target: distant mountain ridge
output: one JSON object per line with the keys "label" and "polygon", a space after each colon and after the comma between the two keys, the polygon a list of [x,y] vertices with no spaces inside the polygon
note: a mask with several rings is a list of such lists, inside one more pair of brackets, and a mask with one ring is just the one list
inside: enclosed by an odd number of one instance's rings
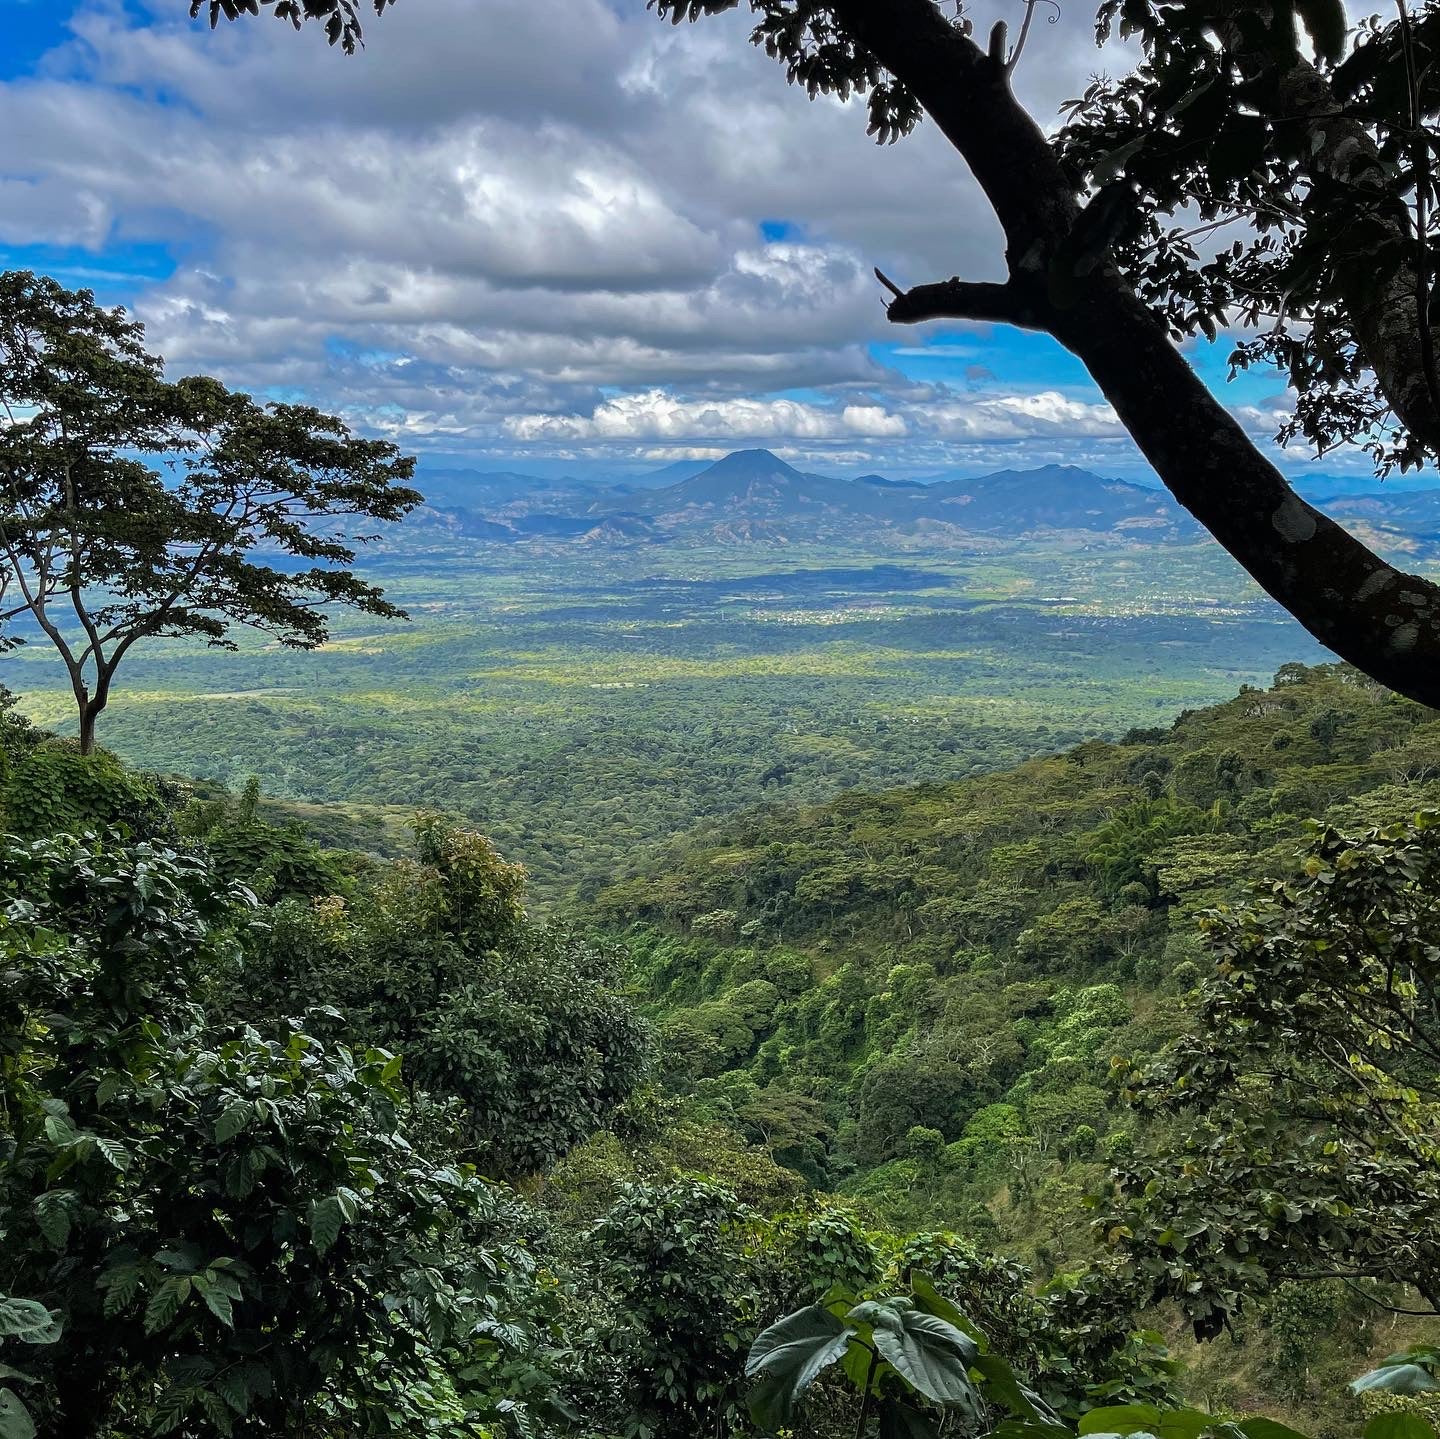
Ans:
{"label": "distant mountain ridge", "polygon": [[[609,484],[570,478],[542,479],[517,473],[433,472],[417,480],[430,502],[411,523],[498,543],[534,541],[603,544],[882,543],[889,540],[908,547],[989,544],[1042,535],[1082,545],[1194,543],[1203,530],[1164,490],[1098,475],[1079,467],[1058,465],[923,482],[870,474],[848,480],[802,471],[762,448],[733,452],[712,463],[680,461],[637,481]],[[1344,522],[1360,525],[1400,545],[1440,540],[1440,489],[1380,492],[1339,484],[1324,506]]]}

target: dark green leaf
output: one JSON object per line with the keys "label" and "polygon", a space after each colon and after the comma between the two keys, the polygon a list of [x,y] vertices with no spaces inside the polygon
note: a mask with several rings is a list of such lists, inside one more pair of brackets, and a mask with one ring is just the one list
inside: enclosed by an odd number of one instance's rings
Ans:
{"label": "dark green leaf", "polygon": [[16,1395],[10,1389],[0,1388],[0,1439],[35,1439],[36,1431],[34,1424],[26,1408]]}
{"label": "dark green leaf", "polygon": [[1431,1422],[1421,1413],[1411,1410],[1388,1410],[1377,1414],[1368,1421],[1363,1432],[1363,1439],[1435,1439],[1436,1432]]}
{"label": "dark green leaf", "polygon": [[821,1371],[842,1356],[855,1331],[817,1304],[795,1312],[763,1331],[755,1340],[746,1363],[746,1376],[761,1379],[750,1399],[751,1411],[757,1422],[776,1429],[788,1421],[796,1403]]}

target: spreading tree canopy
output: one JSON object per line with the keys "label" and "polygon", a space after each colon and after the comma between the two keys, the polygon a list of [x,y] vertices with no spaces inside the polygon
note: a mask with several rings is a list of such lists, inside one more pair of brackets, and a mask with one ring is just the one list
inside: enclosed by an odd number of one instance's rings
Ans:
{"label": "spreading tree canopy", "polygon": [[1433,1314],[1440,1305],[1440,1082],[1440,815],[1423,811],[1411,821],[1354,835],[1317,827],[1297,875],[1260,886],[1245,905],[1203,917],[1215,967],[1201,990],[1194,1028],[1128,1081],[1139,1109],[1164,1118],[1147,1149],[1121,1166],[1099,1226],[1153,1298],[1173,1298],[1184,1307],[1200,1336],[1214,1336],[1246,1299],[1289,1279],[1339,1278],[1379,1303],[1410,1286]]}
{"label": "spreading tree canopy", "polygon": [[[1285,436],[1301,435],[1322,451],[1344,442],[1368,447],[1382,473],[1440,457],[1440,390],[1430,314],[1436,206],[1433,123],[1440,101],[1433,59],[1440,44],[1440,2],[1369,15],[1349,30],[1341,0],[1104,0],[1097,19],[1102,40],[1115,31],[1139,41],[1144,57],[1129,75],[1095,83],[1070,109],[1068,125],[1049,137],[1018,101],[1011,83],[1040,0],[1025,0],[1013,45],[1003,22],[978,35],[975,4],[942,0],[747,0],[757,19],[753,36],[809,94],[867,95],[870,131],[882,142],[903,137],[927,114],[973,171],[1004,230],[1006,280],[994,284],[954,278],[903,289],[884,277],[892,321],[964,320],[1006,323],[1049,334],[1081,359],[1162,481],[1264,588],[1328,647],[1400,692],[1440,704],[1440,587],[1398,570],[1297,494],[1186,362],[1175,341],[1240,325],[1254,332],[1235,352],[1234,365],[1277,364],[1296,388],[1297,408]],[[359,0],[191,0],[213,23],[245,13],[324,21],[331,41],[351,50],[360,38]],[[647,0],[674,23],[736,9],[741,0]],[[394,0],[371,0],[378,14]]]}
{"label": "spreading tree canopy", "polygon": [[[367,535],[353,526],[399,519],[422,498],[404,485],[415,465],[390,443],[354,438],[341,420],[304,405],[258,403],[206,377],[165,381],[160,360],[143,349],[143,328],[122,311],[100,308],[89,291],[73,291],[27,271],[0,274],[0,628],[27,619],[55,647],[65,665],[77,708],[82,751],[90,750],[119,665],[136,642],[155,636],[191,636],[228,648],[235,625],[254,627],[290,647],[313,648],[328,638],[327,608],[345,604],[382,617],[402,613],[350,568]],[[8,629],[9,644],[24,642],[24,633]]]}

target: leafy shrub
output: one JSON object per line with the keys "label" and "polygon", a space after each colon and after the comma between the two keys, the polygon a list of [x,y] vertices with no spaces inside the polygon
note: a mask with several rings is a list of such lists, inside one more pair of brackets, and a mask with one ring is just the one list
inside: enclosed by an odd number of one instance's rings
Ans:
{"label": "leafy shrub", "polygon": [[268,929],[230,978],[230,1006],[241,1019],[322,1004],[338,1012],[323,1028],[354,1043],[379,1044],[406,1055],[406,1077],[431,1098],[459,1100],[457,1141],[476,1148],[486,1168],[503,1175],[527,1175],[545,1168],[608,1120],[648,1072],[652,1058],[651,1034],[625,997],[625,953],[616,946],[589,942],[566,926],[530,922],[522,909],[523,871],[502,861],[487,841],[430,817],[421,820],[421,862],[399,862],[378,871],[347,901],[337,897],[317,903],[286,902],[273,910]]}
{"label": "leafy shrub", "polygon": [[699,1181],[679,1181],[661,1186],[629,1186],[593,1233],[597,1280],[618,1311],[614,1325],[599,1338],[632,1378],[627,1411],[614,1417],[620,1433],[629,1436],[653,1435],[657,1439],[692,1439],[695,1435],[745,1432],[740,1351],[758,1326],[761,1293],[745,1234],[749,1215],[730,1191]]}
{"label": "leafy shrub", "polygon": [[125,767],[114,755],[102,750],[83,756],[75,742],[44,737],[32,743],[0,743],[0,832],[27,839],[88,830],[99,832],[116,829],[142,838],[162,833],[170,826],[165,797],[157,782]]}
{"label": "leafy shrub", "polygon": [[[425,1161],[407,1137],[398,1058],[323,1044],[296,1026],[212,1034],[195,999],[202,976],[233,941],[237,901],[200,861],[153,845],[96,844],[66,838],[7,848],[0,864],[0,1058],[0,1292],[44,1299],[56,1310],[60,1334],[29,1363],[40,1379],[42,1426],[62,1437],[108,1432],[112,1425],[226,1435],[235,1430],[377,1433],[421,1421],[447,1349],[481,1363],[504,1329],[507,1284],[525,1271],[523,1255],[495,1242],[502,1201],[468,1168]],[[452,1393],[459,1418],[471,1406]]]}

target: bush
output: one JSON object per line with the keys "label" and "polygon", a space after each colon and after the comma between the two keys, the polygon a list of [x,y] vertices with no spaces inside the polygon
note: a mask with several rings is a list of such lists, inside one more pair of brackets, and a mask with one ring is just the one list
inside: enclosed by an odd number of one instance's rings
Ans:
{"label": "bush", "polygon": [[[0,866],[0,959],[7,981],[0,994],[0,1293],[44,1299],[58,1314],[59,1338],[30,1357],[42,1429],[62,1436],[177,1429],[196,1436],[228,1435],[243,1419],[258,1430],[324,1432],[344,1417],[348,1432],[368,1432],[433,1401],[446,1347],[480,1362],[497,1318],[518,1319],[505,1296],[524,1259],[494,1240],[505,1203],[468,1168],[425,1161],[407,1137],[398,1058],[323,1044],[295,1025],[212,1034],[195,999],[201,978],[233,940],[237,902],[201,862],[152,845],[105,844],[63,839],[7,848]],[[65,1023],[38,1025],[34,1015],[64,1013]]]}
{"label": "bush", "polygon": [[740,1336],[751,1337],[758,1330],[761,1296],[744,1235],[750,1216],[731,1192],[712,1184],[687,1180],[659,1186],[624,1186],[620,1199],[596,1228],[593,1237],[597,1280],[617,1311],[613,1324],[596,1338],[624,1368],[629,1380],[626,1411],[611,1418],[625,1434],[650,1434],[659,1439],[693,1439],[694,1435],[742,1432],[747,1428],[740,1386],[743,1364]]}
{"label": "bush", "polygon": [[126,768],[115,756],[101,749],[83,756],[75,742],[37,735],[32,742],[0,743],[0,831],[24,839],[38,839],[63,833],[119,831],[141,839],[161,835],[171,828],[165,798],[157,781]]}

